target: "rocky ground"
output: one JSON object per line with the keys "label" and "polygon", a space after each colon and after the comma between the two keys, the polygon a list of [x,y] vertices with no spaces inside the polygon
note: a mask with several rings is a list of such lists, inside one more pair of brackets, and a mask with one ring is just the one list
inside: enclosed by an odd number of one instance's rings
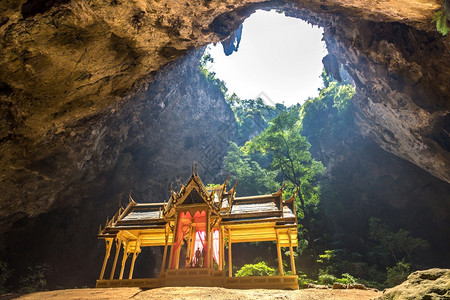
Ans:
{"label": "rocky ground", "polygon": [[414,272],[408,276],[407,280],[401,284],[390,289],[385,290],[383,293],[383,299],[394,299],[398,300],[409,299],[450,299],[450,269],[441,269],[436,268],[428,270]]}
{"label": "rocky ground", "polygon": [[18,299],[47,299],[55,300],[60,299],[64,300],[81,299],[134,299],[138,300],[149,299],[249,299],[300,299],[304,300],[335,299],[349,300],[352,299],[358,300],[378,298],[383,293],[370,290],[358,290],[354,289],[350,290],[316,289],[305,289],[293,291],[256,289],[252,290],[247,290],[229,289],[213,287],[164,287],[145,291],[138,288],[97,289],[78,289],[53,291],[36,293],[22,296]]}
{"label": "rocky ground", "polygon": [[[209,298],[216,299],[297,299],[308,300],[323,299],[362,300],[367,299],[388,300],[431,299],[435,300],[450,299],[450,269],[443,269],[435,268],[429,270],[417,271],[410,274],[404,283],[382,292],[374,289],[367,289],[363,286],[358,284],[347,286],[335,283],[332,288],[320,286],[292,291],[280,290],[254,289],[250,290],[230,289],[215,287],[168,287],[145,290],[138,288],[81,289],[59,290],[22,295],[18,299],[49,299],[53,300],[92,299],[181,299],[205,299]],[[15,298],[19,295],[9,294],[0,296],[0,299],[10,299]]]}

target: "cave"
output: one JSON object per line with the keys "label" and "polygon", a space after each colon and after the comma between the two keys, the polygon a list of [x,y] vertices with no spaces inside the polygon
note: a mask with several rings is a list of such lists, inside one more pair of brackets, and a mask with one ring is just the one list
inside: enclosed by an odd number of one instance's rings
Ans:
{"label": "cave", "polygon": [[[380,2],[327,0],[281,1],[139,1],[131,3],[123,1],[46,1],[24,0],[0,4],[0,150],[1,169],[0,186],[0,261],[6,261],[13,271],[8,284],[16,289],[28,267],[47,265],[53,269],[47,280],[52,288],[94,286],[105,246],[96,240],[97,229],[107,216],[113,214],[131,190],[136,199],[152,203],[168,197],[171,182],[188,178],[192,162],[197,160],[202,178],[209,182],[226,178],[220,163],[225,154],[227,142],[234,139],[233,114],[220,91],[209,84],[198,71],[198,65],[205,45],[229,39],[247,17],[258,9],[283,11],[286,16],[298,18],[323,28],[328,54],[324,60],[325,70],[335,78],[340,79],[340,70],[344,69],[355,83],[356,94],[353,100],[358,132],[343,143],[330,140],[312,143],[312,153],[330,169],[329,176],[339,184],[348,185],[348,205],[361,209],[352,226],[344,221],[355,216],[339,215],[331,220],[335,235],[346,235],[345,241],[367,247],[359,240],[366,225],[358,226],[372,214],[400,220],[398,224],[420,237],[428,238],[432,246],[423,266],[449,267],[450,205],[450,156],[449,152],[450,78],[450,39],[441,35],[431,22],[434,13],[442,7],[443,0],[423,0],[410,5],[398,0]],[[161,253],[154,253],[145,271],[154,267],[155,259]]]}

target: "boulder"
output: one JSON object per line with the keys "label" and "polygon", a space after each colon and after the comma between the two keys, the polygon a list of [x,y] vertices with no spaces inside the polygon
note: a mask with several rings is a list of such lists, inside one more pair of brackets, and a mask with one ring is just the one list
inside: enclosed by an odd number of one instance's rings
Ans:
{"label": "boulder", "polygon": [[409,275],[406,281],[399,285],[390,289],[383,291],[383,295],[377,299],[395,300],[424,299],[428,299],[432,300],[436,299],[450,299],[450,269],[444,269],[434,268],[429,270],[417,271]]}
{"label": "boulder", "polygon": [[345,284],[343,284],[341,283],[336,282],[334,283],[332,288],[335,289],[347,289],[347,285]]}

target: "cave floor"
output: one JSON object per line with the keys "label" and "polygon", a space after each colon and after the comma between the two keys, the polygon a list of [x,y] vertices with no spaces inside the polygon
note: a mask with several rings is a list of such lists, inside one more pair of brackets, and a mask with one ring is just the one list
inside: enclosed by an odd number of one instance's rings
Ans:
{"label": "cave floor", "polygon": [[257,289],[247,290],[229,289],[213,287],[167,287],[147,290],[142,290],[138,288],[120,288],[98,289],[73,289],[52,291],[35,293],[22,296],[18,299],[48,299],[53,300],[60,299],[64,300],[81,299],[146,299],[227,299],[294,299],[311,300],[328,299],[357,300],[372,299],[380,297],[383,293],[372,290],[362,290],[352,289],[344,290],[322,289],[304,289],[292,291],[282,290],[273,290]]}

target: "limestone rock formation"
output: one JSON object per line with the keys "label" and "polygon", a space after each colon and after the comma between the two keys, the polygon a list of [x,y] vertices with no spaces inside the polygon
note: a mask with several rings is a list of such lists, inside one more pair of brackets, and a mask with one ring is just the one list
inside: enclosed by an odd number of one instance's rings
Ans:
{"label": "limestone rock formation", "polygon": [[[45,264],[52,268],[47,278],[49,286],[73,287],[94,284],[97,276],[97,262],[102,259],[104,243],[96,239],[98,226],[104,223],[107,216],[112,216],[117,212],[120,202],[124,208],[127,204],[129,191],[137,202],[168,202],[171,183],[175,190],[178,178],[184,183],[189,178],[193,161],[198,161],[198,170],[206,182],[223,182],[226,176],[220,177],[221,162],[228,148],[228,142],[233,139],[234,116],[218,87],[210,84],[198,68],[203,49],[199,49],[161,69],[154,82],[138,90],[119,109],[113,108],[104,114],[87,120],[88,127],[73,126],[70,131],[75,133],[72,140],[69,133],[58,134],[66,142],[65,146],[45,154],[45,160],[33,167],[40,172],[48,171],[47,176],[55,177],[45,186],[39,185],[39,181],[28,178],[27,186],[31,186],[36,190],[27,198],[12,194],[12,201],[23,209],[32,209],[34,204],[50,190],[60,194],[64,201],[57,203],[48,211],[34,218],[22,218],[16,222],[11,215],[1,221],[10,222],[11,228],[0,236],[0,261],[5,261],[16,271],[8,281],[15,289],[20,282],[20,277],[28,272],[28,267]],[[141,262],[134,272],[138,278],[153,276],[154,268],[159,268],[158,253],[140,255]]]}
{"label": "limestone rock formation", "polygon": [[450,269],[432,269],[421,271],[417,271],[409,275],[406,281],[396,287],[383,291],[383,295],[378,299],[395,300],[420,299],[450,299]]}
{"label": "limestone rock formation", "polygon": [[[423,0],[412,3],[394,0],[380,2],[348,0],[308,1],[301,2],[222,1],[98,1],[74,0],[49,1],[27,0],[1,3],[0,42],[2,54],[0,58],[0,113],[2,120],[0,135],[1,163],[1,208],[2,228],[7,229],[6,224],[26,216],[31,217],[47,211],[77,195],[58,170],[71,169],[84,174],[86,165],[75,156],[61,154],[61,150],[73,142],[87,149],[103,132],[87,130],[90,126],[112,110],[119,111],[135,91],[153,79],[157,71],[164,65],[183,55],[190,49],[227,38],[256,9],[277,8],[324,27],[328,49],[355,79],[358,90],[356,103],[360,109],[360,124],[364,134],[372,138],[385,149],[412,162],[445,181],[450,181],[448,145],[450,60],[448,47],[430,23],[433,13],[442,6],[439,0]],[[114,160],[100,162],[106,168],[114,167]]]}

